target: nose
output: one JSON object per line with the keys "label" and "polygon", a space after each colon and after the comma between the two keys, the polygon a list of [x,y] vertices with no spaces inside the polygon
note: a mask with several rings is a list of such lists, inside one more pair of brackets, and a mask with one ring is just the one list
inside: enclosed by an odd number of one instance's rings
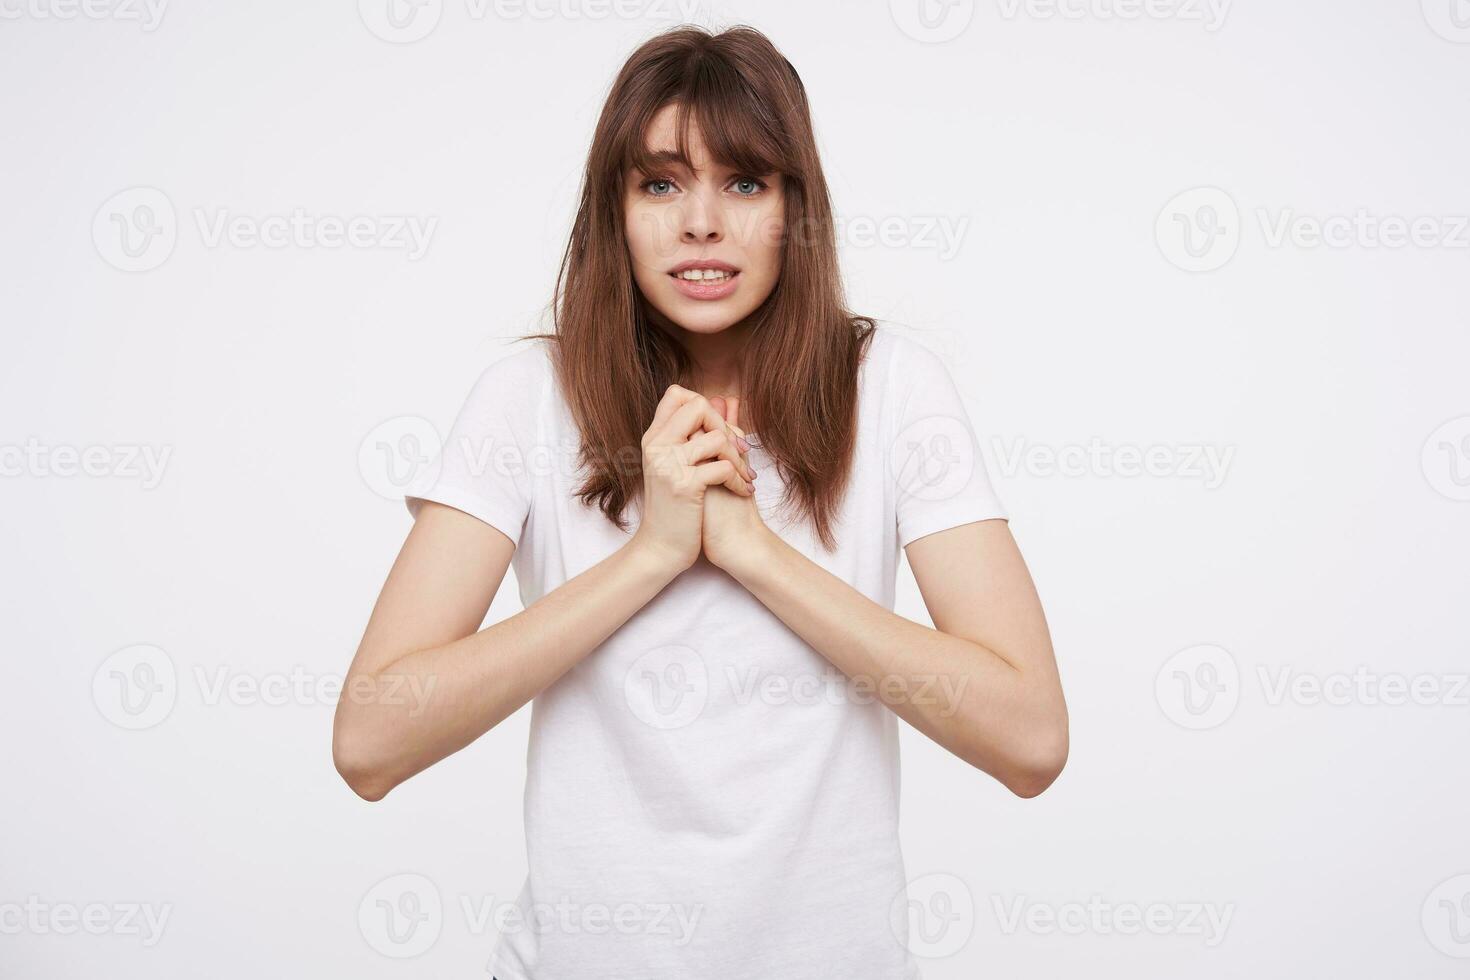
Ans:
{"label": "nose", "polygon": [[717,203],[710,201],[707,190],[701,189],[686,196],[686,205],[681,216],[682,225],[680,238],[687,243],[717,243],[723,239],[723,215]]}

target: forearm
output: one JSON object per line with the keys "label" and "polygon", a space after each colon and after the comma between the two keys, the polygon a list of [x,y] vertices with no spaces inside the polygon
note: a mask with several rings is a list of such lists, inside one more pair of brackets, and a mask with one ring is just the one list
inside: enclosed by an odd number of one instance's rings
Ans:
{"label": "forearm", "polygon": [[1051,680],[1027,674],[986,646],[921,625],[882,607],[796,550],[769,531],[759,537],[760,544],[727,571],[792,630],[852,680],[855,693],[878,698],[927,736],[1024,796],[1048,777],[1059,720]]}
{"label": "forearm", "polygon": [[656,595],[678,574],[643,548],[631,542],[514,615],[453,642],[403,655],[377,671],[349,678],[337,719],[337,737],[353,745],[354,790],[374,800],[415,774],[469,744],[524,705],[592,651]]}

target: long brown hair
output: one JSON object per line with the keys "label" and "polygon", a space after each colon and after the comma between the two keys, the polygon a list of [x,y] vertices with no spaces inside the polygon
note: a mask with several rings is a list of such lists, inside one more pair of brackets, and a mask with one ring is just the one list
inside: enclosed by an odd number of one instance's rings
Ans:
{"label": "long brown hair", "polygon": [[832,525],[847,484],[855,448],[859,368],[875,324],[846,310],[838,262],[831,202],[815,143],[804,85],[790,62],[758,30],[742,25],[715,34],[686,24],[661,33],[636,49],[618,74],[600,114],[582,181],[579,207],[561,264],[551,308],[556,333],[530,336],[551,340],[558,381],[581,436],[580,463],[590,474],[576,494],[626,531],[623,510],[642,490],[641,439],[666,388],[690,376],[690,358],[681,345],[649,320],[646,302],[635,282],[624,227],[624,179],[629,168],[655,173],[644,131],[660,109],[675,103],[679,161],[693,169],[687,151],[687,125],[695,119],[713,159],[744,174],[783,174],[785,211],[780,274],[771,294],[749,317],[750,335],[742,354],[741,428],[752,431],[786,481],[782,507],[794,505],[797,517],[811,522],[824,549],[835,547]]}

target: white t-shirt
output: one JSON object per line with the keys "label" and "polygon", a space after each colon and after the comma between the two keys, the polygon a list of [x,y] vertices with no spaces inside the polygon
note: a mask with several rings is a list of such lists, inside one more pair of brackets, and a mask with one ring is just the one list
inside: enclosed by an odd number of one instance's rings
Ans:
{"label": "white t-shirt", "polygon": [[[518,898],[520,921],[502,929],[487,968],[500,980],[916,980],[922,975],[909,945],[906,875],[898,837],[899,765],[896,716],[870,684],[854,684],[733,579],[700,558],[595,650],[533,699],[524,808],[528,875]],[[900,548],[918,537],[968,522],[1007,517],[990,481],[965,406],[941,358],[880,322],[861,369],[856,457],[831,553],[824,553],[808,525],[795,526],[779,511],[780,478],[753,433],[757,507],[781,538],[869,598],[892,610]],[[534,340],[488,367],[476,382],[437,459],[407,490],[410,512],[421,498],[442,502],[490,523],[518,543],[512,562],[525,606],[615,552],[638,525],[638,506],[629,507],[627,533],[575,498],[577,430],[552,374],[547,341]]]}

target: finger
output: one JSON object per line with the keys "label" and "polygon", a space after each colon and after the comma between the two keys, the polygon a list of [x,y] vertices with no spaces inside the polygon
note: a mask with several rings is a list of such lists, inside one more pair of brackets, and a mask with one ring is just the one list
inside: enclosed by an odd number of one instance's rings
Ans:
{"label": "finger", "polygon": [[736,437],[736,443],[740,448],[742,454],[748,454],[751,447],[747,434],[740,426],[726,422],[727,424]]}
{"label": "finger", "polygon": [[701,428],[711,431],[727,431],[728,429],[723,418],[703,396],[697,395],[675,410],[666,423],[660,436],[670,442],[682,443],[687,441]]}
{"label": "finger", "polygon": [[[723,429],[730,434],[731,441],[735,444],[740,455],[743,457],[749,452],[750,447],[749,443],[745,440],[743,432],[738,431],[738,427],[733,426],[726,422]],[[707,425],[704,431],[710,431]]]}
{"label": "finger", "polygon": [[726,427],[740,437],[737,441],[741,454],[749,452],[749,445],[744,439],[745,432],[736,424],[738,420],[740,400],[739,396],[724,396],[716,395],[709,398],[710,404],[724,419]]}
{"label": "finger", "polygon": [[661,427],[676,410],[689,401],[698,396],[696,391],[677,385],[670,385],[658,403],[653,419],[650,423],[649,428]]}
{"label": "finger", "polygon": [[724,458],[694,467],[696,478],[707,486],[722,485],[736,493],[745,496],[751,496],[754,492],[754,485],[743,479],[730,461]]}
{"label": "finger", "polygon": [[722,431],[704,431],[690,439],[685,447],[687,462],[692,465],[711,458],[722,458],[730,461],[745,480],[754,480],[754,472],[747,461],[743,458],[730,435]]}

